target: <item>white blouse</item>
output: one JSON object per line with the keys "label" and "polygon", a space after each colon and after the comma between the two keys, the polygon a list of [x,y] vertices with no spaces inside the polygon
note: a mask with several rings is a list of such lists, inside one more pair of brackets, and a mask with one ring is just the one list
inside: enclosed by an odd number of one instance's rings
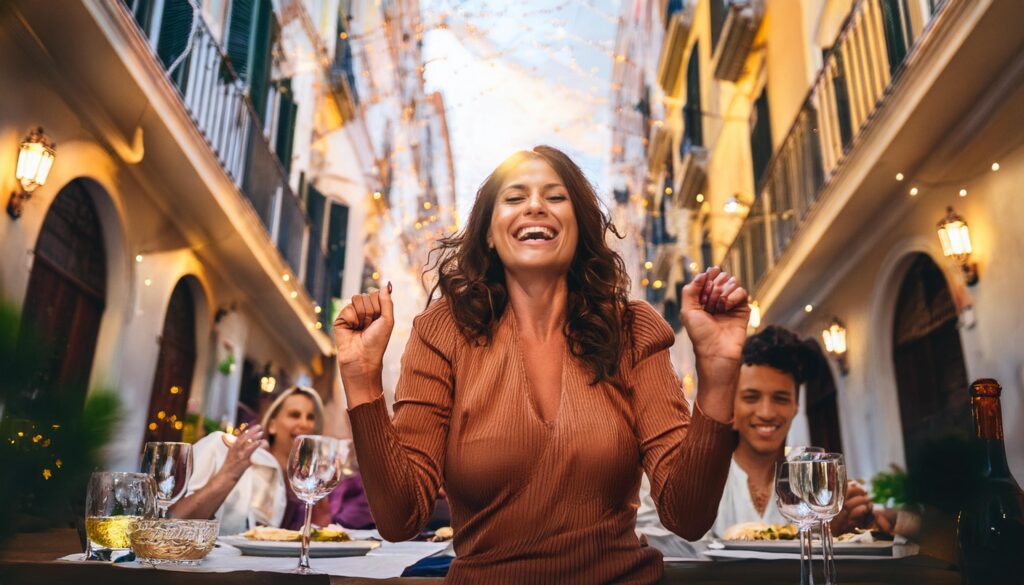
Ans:
{"label": "white blouse", "polygon": [[[279,526],[283,518],[287,501],[284,475],[275,457],[266,449],[257,449],[250,458],[251,465],[242,475],[214,516],[220,520],[220,533],[226,535],[237,534],[257,525]],[[229,449],[223,439],[225,433],[218,431],[204,437],[193,446],[193,472],[186,491],[190,495],[206,485],[224,464]]]}
{"label": "white blouse", "polygon": [[[716,519],[711,529],[701,540],[706,541],[721,537],[726,529],[738,523],[761,521],[772,524],[784,524],[788,523],[778,510],[774,496],[770,497],[763,516],[758,513],[753,503],[749,490],[747,473],[732,459],[730,463],[730,469],[719,506]],[[652,546],[660,550],[666,557],[696,557],[698,547],[667,530],[660,522],[650,491],[646,476],[644,477],[639,496],[640,501],[638,510],[636,532]]]}

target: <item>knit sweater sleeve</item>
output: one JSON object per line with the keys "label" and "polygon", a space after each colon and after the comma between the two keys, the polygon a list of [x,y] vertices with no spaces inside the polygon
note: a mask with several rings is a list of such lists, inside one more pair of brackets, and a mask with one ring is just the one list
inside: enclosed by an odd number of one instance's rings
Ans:
{"label": "knit sweater sleeve", "polygon": [[389,541],[407,540],[417,535],[430,518],[442,479],[454,385],[453,358],[457,341],[462,338],[445,303],[441,300],[414,320],[413,329],[401,361],[401,370],[396,389],[395,415],[393,421],[389,418],[383,397],[350,409],[349,414],[361,473],[373,518],[381,535]]}
{"label": "knit sweater sleeve", "polygon": [[704,415],[697,406],[691,416],[670,360],[669,350],[675,339],[670,327],[648,304],[640,302],[631,304],[634,313],[631,366],[627,371],[626,382],[630,389],[636,419],[635,424],[640,443],[643,467],[651,481],[651,492],[661,520],[665,527],[686,539],[697,540],[713,525],[728,474],[731,456],[737,442],[730,425],[718,422]]}

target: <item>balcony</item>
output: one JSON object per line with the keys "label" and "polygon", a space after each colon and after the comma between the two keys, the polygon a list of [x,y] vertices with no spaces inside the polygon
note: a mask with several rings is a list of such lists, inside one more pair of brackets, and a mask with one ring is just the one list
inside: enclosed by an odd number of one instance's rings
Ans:
{"label": "balcony", "polygon": [[[264,133],[261,121],[249,96],[249,88],[234,70],[231,60],[219,44],[202,18],[197,18],[191,50],[185,55],[187,39],[157,39],[158,55],[169,79],[177,90],[182,103],[196,127],[212,150],[224,171],[245,197],[262,222],[266,232],[294,274],[302,277],[310,296],[319,301],[323,296],[320,285],[324,280],[325,262],[303,264],[307,254],[315,247],[308,244],[310,228],[309,218],[302,202],[290,188],[286,172]],[[140,11],[149,4],[123,0],[126,8],[134,14],[136,25],[145,21]],[[145,36],[145,32],[140,24],[137,31]]]}
{"label": "balcony", "polygon": [[698,210],[701,204],[697,197],[702,191],[707,178],[708,151],[704,148],[697,146],[690,146],[682,150],[679,169],[679,184],[676,188],[676,194],[675,201],[679,207],[692,210]]}
{"label": "balcony", "polygon": [[737,82],[742,74],[744,65],[764,16],[764,0],[730,0],[722,29],[716,44],[712,58],[716,78],[723,81]]}
{"label": "balcony", "polygon": [[1003,64],[1017,53],[1016,40],[1006,30],[1017,8],[1011,3],[947,0],[926,20],[918,21],[916,38],[909,18],[898,7],[903,4],[881,0],[858,0],[823,64],[791,128],[759,177],[756,199],[725,256],[724,265],[741,279],[763,304],[775,301],[803,307],[796,295],[835,268],[836,258],[843,258],[870,233],[892,203],[893,165],[913,170],[958,123],[981,115],[986,89],[1007,70]]}
{"label": "balcony", "polygon": [[682,84],[683,72],[683,64],[686,59],[686,50],[689,40],[692,23],[692,9],[680,9],[667,16],[666,30],[658,67],[658,81],[667,97],[679,99],[683,92]]}

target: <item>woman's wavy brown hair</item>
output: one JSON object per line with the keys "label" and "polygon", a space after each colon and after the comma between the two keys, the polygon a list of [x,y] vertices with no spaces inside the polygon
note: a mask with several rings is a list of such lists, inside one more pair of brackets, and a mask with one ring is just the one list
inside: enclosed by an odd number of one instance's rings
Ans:
{"label": "woman's wavy brown hair", "polygon": [[437,280],[431,292],[431,300],[438,290],[449,300],[450,310],[466,338],[483,346],[491,342],[495,326],[507,307],[508,295],[504,267],[496,251],[487,246],[487,236],[496,199],[510,171],[526,160],[539,159],[549,164],[567,188],[574,209],[579,235],[576,251],[568,271],[568,300],[566,322],[563,329],[571,354],[593,374],[592,384],[607,382],[622,390],[619,367],[632,317],[628,304],[629,281],[621,256],[607,245],[605,238],[609,233],[622,237],[608,218],[602,213],[595,190],[579,167],[564,152],[549,146],[538,146],[531,150],[514,153],[490,174],[479,189],[465,228],[459,233],[441,239],[430,253],[434,261],[427,271],[437,270]]}

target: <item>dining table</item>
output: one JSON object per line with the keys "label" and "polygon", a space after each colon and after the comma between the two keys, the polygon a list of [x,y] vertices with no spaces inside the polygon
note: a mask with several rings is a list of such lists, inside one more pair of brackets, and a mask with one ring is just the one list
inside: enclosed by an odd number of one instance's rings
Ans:
{"label": "dining table", "polygon": [[[444,583],[441,577],[393,577],[377,578],[339,574],[300,575],[269,570],[257,566],[224,572],[204,571],[202,566],[188,571],[159,567],[131,567],[96,561],[87,562],[58,560],[82,551],[78,534],[74,529],[58,529],[42,532],[18,534],[0,543],[0,585],[40,584],[53,585],[125,585],[141,583],[148,585],[260,585],[264,584],[343,585],[428,585]],[[799,580],[799,560],[753,558],[722,560],[666,560],[663,584],[735,585],[796,585]],[[837,561],[838,582],[844,585],[957,585],[961,583],[960,573],[948,562],[925,555],[916,554],[900,558],[862,560],[840,557]],[[313,559],[312,565],[316,569],[318,559]]]}

